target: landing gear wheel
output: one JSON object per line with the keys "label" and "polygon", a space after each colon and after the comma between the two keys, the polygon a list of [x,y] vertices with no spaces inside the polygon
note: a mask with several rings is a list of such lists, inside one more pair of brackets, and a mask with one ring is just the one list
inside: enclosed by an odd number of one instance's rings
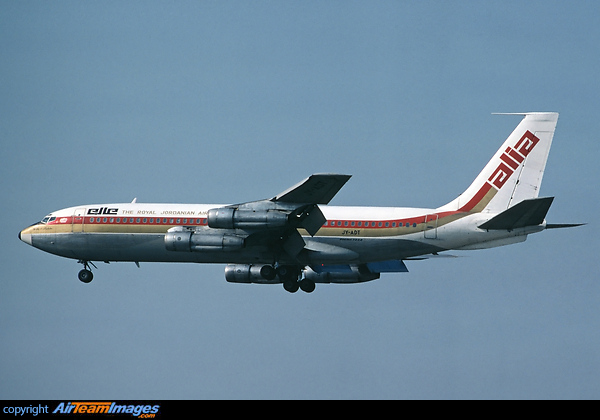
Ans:
{"label": "landing gear wheel", "polygon": [[78,273],[78,277],[81,282],[86,283],[90,283],[93,279],[93,274],[90,270],[84,269],[83,269]]}
{"label": "landing gear wheel", "polygon": [[90,265],[94,267],[94,268],[98,268],[90,261],[82,260],[80,260],[77,262],[83,264],[83,269],[78,273],[78,277],[80,281],[84,282],[82,283],[87,283],[91,282],[93,278],[93,274],[90,269]]}
{"label": "landing gear wheel", "polygon": [[299,282],[299,286],[303,291],[307,293],[311,293],[314,291],[316,286],[314,282],[310,280],[306,279],[303,280]]}
{"label": "landing gear wheel", "polygon": [[285,290],[291,293],[294,293],[298,291],[299,287],[300,287],[298,282],[295,280],[287,280],[283,282],[283,286]]}

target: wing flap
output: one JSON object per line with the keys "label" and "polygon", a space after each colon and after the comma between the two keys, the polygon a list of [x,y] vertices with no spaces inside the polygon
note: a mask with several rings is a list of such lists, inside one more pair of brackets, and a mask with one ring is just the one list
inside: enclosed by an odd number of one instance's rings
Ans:
{"label": "wing flap", "polygon": [[[387,260],[389,261],[373,262],[364,264],[363,269],[364,273],[364,265],[368,269],[368,273],[378,274],[379,273],[390,273],[407,272],[409,271],[402,260]],[[318,273],[347,273],[352,272],[353,266],[357,269],[362,266],[346,264],[338,265],[331,265],[321,264],[319,265],[312,265],[311,268]]]}
{"label": "wing flap", "polygon": [[402,260],[390,260],[386,261],[367,263],[366,265],[372,273],[382,273],[403,272],[407,272],[409,271],[405,264]]}

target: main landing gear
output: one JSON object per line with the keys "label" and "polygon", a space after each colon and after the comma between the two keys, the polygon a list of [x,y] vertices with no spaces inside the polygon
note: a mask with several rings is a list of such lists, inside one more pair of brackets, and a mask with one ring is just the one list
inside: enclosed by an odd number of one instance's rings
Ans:
{"label": "main landing gear", "polygon": [[77,262],[83,264],[84,268],[78,273],[78,278],[81,282],[86,283],[90,283],[93,279],[93,274],[90,268],[90,264],[92,267],[97,268],[92,262],[88,261],[81,260]]}
{"label": "main landing gear", "polygon": [[304,278],[300,278],[301,271],[298,267],[282,265],[277,267],[276,272],[283,284],[285,290],[291,293],[295,293],[300,289],[306,293],[310,293],[314,291],[316,286],[314,282],[308,279]]}
{"label": "main landing gear", "polygon": [[300,289],[306,293],[310,293],[314,291],[316,286],[314,282],[310,280],[306,279],[299,280],[301,281],[295,280],[288,280],[283,282],[283,286],[285,290],[291,293],[295,293]]}

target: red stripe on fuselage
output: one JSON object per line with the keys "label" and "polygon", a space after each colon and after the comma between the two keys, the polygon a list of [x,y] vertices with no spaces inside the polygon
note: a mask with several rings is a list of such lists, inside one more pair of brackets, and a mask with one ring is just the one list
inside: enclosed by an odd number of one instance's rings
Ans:
{"label": "red stripe on fuselage", "polygon": [[474,196],[471,200],[459,209],[458,212],[469,212],[479,204],[490,190],[492,187],[491,183],[486,182],[481,188]]}

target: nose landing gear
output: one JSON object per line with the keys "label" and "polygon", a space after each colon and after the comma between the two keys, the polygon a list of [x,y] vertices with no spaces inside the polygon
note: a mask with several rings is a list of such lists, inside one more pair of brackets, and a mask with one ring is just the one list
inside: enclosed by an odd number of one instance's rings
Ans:
{"label": "nose landing gear", "polygon": [[92,267],[97,268],[92,262],[88,261],[81,260],[77,262],[83,264],[84,268],[78,273],[78,278],[81,282],[86,283],[90,283],[93,279],[93,274],[90,268],[90,264]]}

